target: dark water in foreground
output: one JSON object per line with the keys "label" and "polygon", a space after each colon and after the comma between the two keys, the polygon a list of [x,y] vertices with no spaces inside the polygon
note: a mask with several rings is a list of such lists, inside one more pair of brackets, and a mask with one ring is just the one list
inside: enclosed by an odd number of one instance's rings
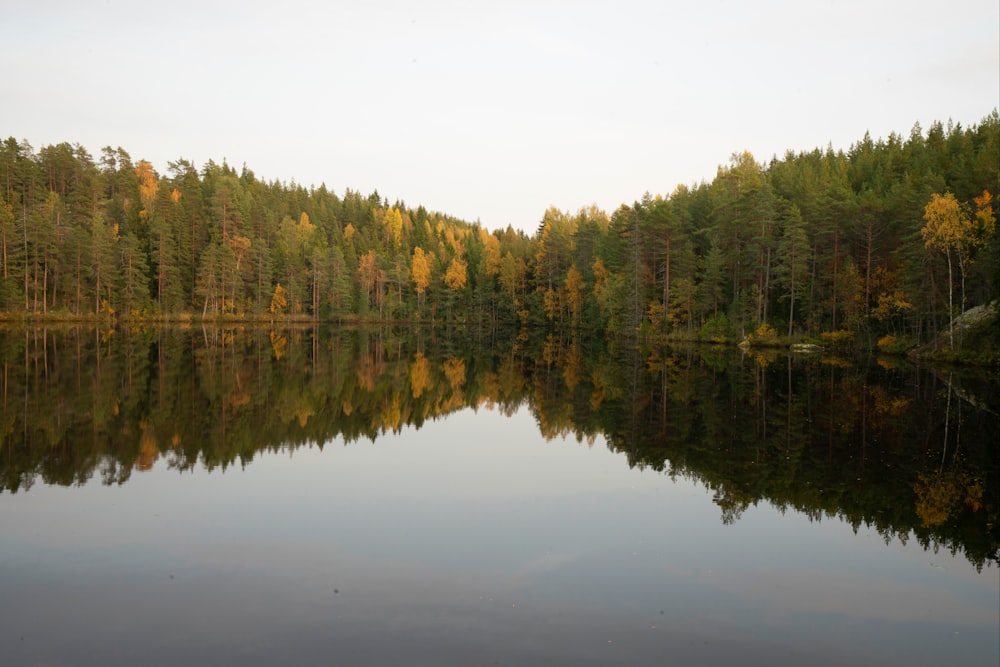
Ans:
{"label": "dark water in foreground", "polygon": [[935,373],[877,360],[749,358],[718,350],[622,353],[551,340],[488,344],[406,332],[166,332],[19,332],[0,337],[3,441],[0,456],[0,631],[4,664],[780,664],[991,665],[1000,660],[1000,575],[998,571],[997,392],[990,380]]}

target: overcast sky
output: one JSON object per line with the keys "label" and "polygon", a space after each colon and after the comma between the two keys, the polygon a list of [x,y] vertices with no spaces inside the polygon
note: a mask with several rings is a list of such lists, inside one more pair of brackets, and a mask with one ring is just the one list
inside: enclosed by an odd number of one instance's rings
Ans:
{"label": "overcast sky", "polygon": [[678,185],[710,180],[733,152],[749,150],[760,160],[826,145],[845,150],[868,130],[876,140],[939,120],[975,125],[1000,104],[1000,3],[996,0],[815,0],[703,0],[699,2],[596,2],[300,1],[179,2],[0,0],[0,136],[27,140],[36,148],[64,141],[81,144],[98,159],[102,146],[120,147],[166,174],[167,162],[184,156],[200,167],[210,159],[248,166],[259,178],[380,194],[496,228],[510,224],[533,232],[548,206],[573,211],[593,203],[610,212],[647,192],[669,194]]}

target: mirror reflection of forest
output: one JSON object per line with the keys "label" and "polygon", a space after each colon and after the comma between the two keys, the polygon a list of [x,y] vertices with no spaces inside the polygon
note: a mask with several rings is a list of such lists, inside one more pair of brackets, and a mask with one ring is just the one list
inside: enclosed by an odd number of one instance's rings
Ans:
{"label": "mirror reflection of forest", "polygon": [[76,486],[96,476],[107,484],[120,484],[156,465],[185,470],[199,465],[210,469],[249,464],[258,452],[369,439],[470,407],[512,413],[523,406],[533,412],[543,437],[569,436],[591,445],[599,435],[631,465],[698,480],[712,490],[724,523],[736,522],[746,508],[761,501],[820,520],[836,516],[856,526],[873,525],[888,543],[901,540],[962,553],[977,567],[997,564],[1000,551],[1000,455],[994,439],[1000,430],[1000,396],[995,378],[919,369],[897,359],[794,356],[778,351],[746,354],[730,348],[614,349],[599,340],[530,339],[413,329],[234,328],[0,329],[2,439],[0,443],[0,490],[25,493],[36,483]]}

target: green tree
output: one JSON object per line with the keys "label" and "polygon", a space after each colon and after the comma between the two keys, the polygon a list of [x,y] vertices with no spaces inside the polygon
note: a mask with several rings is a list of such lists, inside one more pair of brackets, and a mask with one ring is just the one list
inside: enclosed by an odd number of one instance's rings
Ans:
{"label": "green tree", "polygon": [[4,198],[3,194],[0,194],[0,261],[2,265],[0,272],[0,310],[9,310],[16,306],[18,297],[17,290],[17,256],[16,228],[13,207]]}
{"label": "green tree", "polygon": [[140,242],[135,234],[127,233],[121,240],[120,246],[121,276],[120,289],[122,312],[132,315],[138,315],[146,310],[149,302],[148,279],[148,260]]}
{"label": "green tree", "polygon": [[796,303],[802,299],[803,288],[806,283],[810,258],[810,246],[805,224],[797,206],[790,203],[783,224],[783,232],[777,248],[777,263],[775,269],[775,285],[782,293],[779,299],[788,303],[788,336],[792,337],[796,312]]}
{"label": "green tree", "polygon": [[185,305],[183,285],[178,256],[181,251],[175,237],[176,224],[171,219],[177,212],[171,193],[163,188],[149,220],[151,243],[150,259],[153,265],[155,277],[155,299],[160,313],[174,313],[182,311]]}
{"label": "green tree", "polygon": [[120,270],[117,258],[117,247],[118,237],[116,232],[108,224],[101,215],[96,215],[91,222],[91,259],[93,275],[93,293],[95,300],[95,313],[107,312],[112,313],[116,310],[114,305],[117,301],[115,290],[119,280]]}
{"label": "green tree", "polygon": [[351,297],[351,272],[340,246],[335,245],[330,248],[329,257],[330,284],[329,301],[333,314],[340,315],[350,310],[352,304]]}

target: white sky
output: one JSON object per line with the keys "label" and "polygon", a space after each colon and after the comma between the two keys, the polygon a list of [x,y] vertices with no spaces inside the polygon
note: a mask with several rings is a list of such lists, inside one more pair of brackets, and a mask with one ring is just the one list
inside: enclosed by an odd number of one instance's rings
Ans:
{"label": "white sky", "polygon": [[398,1],[302,2],[294,0],[142,3],[120,0],[0,1],[0,136],[27,140],[36,148],[63,141],[82,144],[98,159],[103,145],[119,146],[165,173],[168,161],[183,157],[200,167],[210,159],[248,166],[259,178],[380,194],[496,228],[510,224],[533,232],[548,206],[574,211],[593,202],[609,212],[650,192],[668,194],[678,185],[711,179],[732,153],[748,149],[760,160],[819,146],[845,150],[868,131],[876,139],[949,118],[965,126],[978,123],[1000,104],[1000,3],[996,0],[815,0],[703,0],[699,2]]}

